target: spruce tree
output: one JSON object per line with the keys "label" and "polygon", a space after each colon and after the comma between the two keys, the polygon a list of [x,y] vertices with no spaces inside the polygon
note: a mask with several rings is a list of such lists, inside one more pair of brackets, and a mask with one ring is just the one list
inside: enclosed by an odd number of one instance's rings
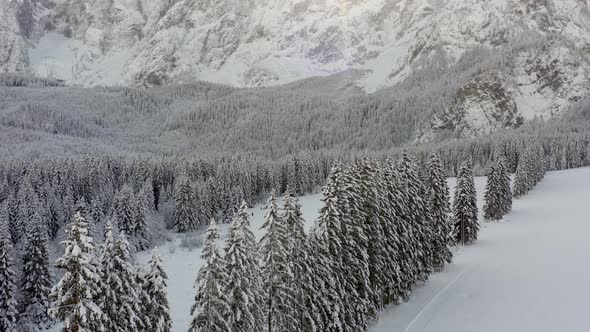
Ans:
{"label": "spruce tree", "polygon": [[48,314],[49,304],[49,296],[52,285],[52,280],[51,273],[49,269],[49,260],[47,244],[47,232],[45,228],[45,224],[37,214],[33,217],[31,228],[27,237],[23,258],[21,282],[21,292],[23,301],[21,305],[21,314],[19,318],[19,324],[22,330],[31,331],[47,328],[53,322]]}
{"label": "spruce tree", "polygon": [[[14,270],[13,257],[13,248],[8,229],[8,224],[6,216],[0,214],[0,331],[12,332],[16,332],[17,315],[16,284],[16,276]],[[4,209],[0,209],[0,213],[3,213]]]}
{"label": "spruce tree", "polygon": [[429,196],[428,207],[433,230],[433,245],[434,249],[433,264],[435,270],[440,271],[444,267],[445,263],[450,263],[452,259],[452,253],[450,249],[452,242],[452,225],[449,219],[450,203],[449,190],[440,158],[434,154],[430,156],[428,167],[428,175],[427,188]]}
{"label": "spruce tree", "polygon": [[64,274],[60,281],[53,288],[50,297],[52,301],[49,313],[53,318],[62,322],[64,332],[101,331],[105,329],[102,318],[102,312],[97,304],[97,298],[100,288],[100,275],[97,261],[94,255],[94,250],[92,242],[92,238],[88,237],[87,224],[78,212],[73,218],[68,230],[69,239],[63,242],[66,247],[64,255],[56,261],[56,267],[64,270]]}
{"label": "spruce tree", "polygon": [[502,211],[504,215],[510,212],[512,208],[512,198],[513,198],[511,186],[511,180],[505,160],[501,159],[498,164],[499,169],[500,195],[502,198]]}
{"label": "spruce tree", "polygon": [[478,217],[478,211],[476,203],[476,194],[471,162],[466,160],[460,167],[456,185],[453,206],[454,239],[457,244],[466,244],[473,243],[477,238],[479,227],[477,219]]}
{"label": "spruce tree", "polygon": [[268,209],[261,229],[266,230],[260,242],[260,252],[262,260],[262,273],[266,298],[265,301],[266,330],[271,332],[288,331],[292,331],[295,325],[294,322],[292,303],[293,290],[290,288],[292,276],[289,264],[288,244],[284,220],[280,216],[273,191],[268,203]]}
{"label": "spruce tree", "polygon": [[258,254],[258,248],[255,236],[250,228],[250,216],[246,202],[242,201],[235,217],[239,222],[240,229],[243,235],[246,248],[248,268],[246,271],[249,273],[249,280],[251,281],[252,297],[252,312],[255,318],[256,326],[264,326],[264,314],[263,305],[265,297],[264,296],[262,273],[260,265],[260,258]]}
{"label": "spruce tree", "polygon": [[499,220],[503,218],[503,216],[509,212],[511,208],[512,194],[510,188],[510,178],[502,162],[499,162],[492,165],[488,170],[485,196],[484,217],[487,220]]}
{"label": "spruce tree", "polygon": [[416,271],[413,235],[411,231],[411,226],[403,216],[407,215],[403,193],[401,187],[400,176],[392,161],[387,160],[383,166],[380,194],[383,204],[382,208],[384,217],[383,231],[385,242],[385,251],[388,258],[383,270],[384,278],[386,281],[384,292],[384,303],[399,303],[410,295],[411,286],[415,280]]}
{"label": "spruce tree", "polygon": [[415,279],[425,281],[433,269],[433,259],[434,253],[433,240],[433,230],[428,209],[427,194],[425,186],[419,176],[419,170],[415,159],[406,152],[404,152],[398,166],[402,191],[406,205],[405,214],[403,217],[411,230],[411,236],[418,265],[416,269]]}
{"label": "spruce tree", "polygon": [[149,271],[145,277],[146,283],[145,282],[146,291],[149,296],[149,303],[147,303],[147,314],[151,323],[150,325],[149,331],[156,332],[170,332],[172,323],[170,315],[169,303],[167,297],[166,291],[167,285],[167,275],[164,269],[162,259],[157,248],[152,250],[152,256],[148,265]]}
{"label": "spruce tree", "polygon": [[309,242],[304,230],[304,221],[301,210],[301,206],[297,198],[292,195],[291,191],[287,189],[284,198],[283,214],[281,216],[286,228],[287,248],[289,266],[292,276],[290,283],[290,287],[293,292],[291,297],[289,306],[294,314],[295,324],[292,329],[294,332],[317,331],[321,325],[316,322],[322,320],[320,309],[314,299],[316,296],[320,296],[321,290],[314,288],[314,283],[318,277],[314,270],[312,258],[316,253],[312,252]]}
{"label": "spruce tree", "polygon": [[346,296],[355,296],[352,294],[346,294],[347,274],[347,267],[343,266],[342,258],[344,254],[343,245],[342,241],[344,232],[342,228],[341,218],[346,214],[342,203],[339,198],[343,189],[341,165],[335,164],[332,169],[331,174],[323,191],[322,205],[318,222],[317,233],[316,237],[319,243],[316,249],[323,252],[322,256],[319,256],[320,262],[325,265],[326,273],[324,286],[329,290],[328,297],[324,306],[329,318],[325,321],[323,329],[326,331],[344,331],[355,329],[355,316],[345,303]]}
{"label": "spruce tree", "polygon": [[145,196],[140,193],[135,197],[134,210],[134,231],[133,229],[135,235],[133,241],[137,250],[143,250],[147,249],[149,245],[150,239],[149,227],[147,221],[147,215],[149,211],[148,203],[146,201]]}
{"label": "spruce tree", "polygon": [[229,293],[224,292],[228,289],[229,276],[226,266],[226,262],[220,253],[216,243],[219,238],[218,229],[213,218],[206,232],[206,236],[201,257],[205,262],[198,273],[195,285],[197,292],[195,298],[195,302],[191,309],[192,322],[189,328],[189,332],[224,332],[232,331],[232,327],[231,322]]}
{"label": "spruce tree", "polygon": [[187,177],[183,175],[178,181],[176,188],[175,197],[174,227],[176,231],[182,233],[194,230],[196,227],[196,218],[195,214],[192,189]]}
{"label": "spruce tree", "polygon": [[133,193],[129,187],[125,184],[117,194],[114,201],[113,206],[113,219],[119,231],[129,236],[134,235],[136,226],[135,223],[135,202],[133,198]]}
{"label": "spruce tree", "polygon": [[124,233],[120,234],[119,238],[115,242],[112,230],[112,226],[107,223],[105,241],[103,245],[103,250],[101,256],[101,266],[102,264],[101,276],[105,292],[102,296],[101,306],[105,316],[105,324],[108,331],[139,331],[143,330],[143,325],[141,319],[137,314],[142,312],[138,302],[139,298],[136,281],[136,273],[130,262],[129,246]]}

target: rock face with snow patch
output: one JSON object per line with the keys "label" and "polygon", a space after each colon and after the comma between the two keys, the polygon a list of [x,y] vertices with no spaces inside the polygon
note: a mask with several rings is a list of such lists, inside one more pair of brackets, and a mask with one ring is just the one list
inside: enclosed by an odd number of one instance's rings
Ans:
{"label": "rock face with snow patch", "polygon": [[548,44],[546,49],[533,51],[521,50],[516,57],[510,56],[511,69],[485,73],[460,89],[454,106],[433,120],[433,128],[457,129],[466,137],[500,126],[518,126],[522,119],[560,113],[574,100],[587,93],[581,82],[588,77],[587,57],[590,52],[590,13],[588,0],[505,0],[497,1],[463,0],[116,0],[1,0],[0,71],[33,71],[66,79],[70,82],[83,85],[114,84],[149,86],[190,81],[196,79],[247,87],[277,85],[313,76],[325,76],[352,69],[363,72],[356,84],[369,92],[401,82],[431,57],[442,54],[452,65],[468,50],[475,48],[502,49],[530,30],[547,37],[555,35],[560,42]]}

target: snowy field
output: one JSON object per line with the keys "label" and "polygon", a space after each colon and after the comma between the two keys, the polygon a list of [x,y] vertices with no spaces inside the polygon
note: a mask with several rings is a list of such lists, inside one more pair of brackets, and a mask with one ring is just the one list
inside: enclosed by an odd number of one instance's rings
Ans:
{"label": "snowy field", "polygon": [[[588,332],[588,309],[590,305],[590,268],[587,263],[590,252],[590,242],[588,236],[590,229],[586,204],[590,201],[590,167],[565,171],[549,172],[543,181],[525,197],[514,201],[513,210],[501,223],[486,223],[474,245],[462,249],[456,254],[453,264],[446,267],[445,271],[433,275],[425,285],[417,288],[408,303],[390,307],[371,328],[370,332],[415,332],[420,331],[447,332],[548,331]],[[480,177],[476,182],[481,209],[484,181]]]}
{"label": "snowy field", "polygon": [[[388,308],[371,328],[371,332],[451,331],[455,332],[518,331],[587,331],[586,312],[590,305],[590,269],[586,263],[590,250],[590,224],[586,219],[585,203],[590,200],[590,167],[568,171],[550,172],[542,182],[526,196],[514,202],[513,211],[500,223],[483,223],[477,244],[456,250],[454,262],[442,272],[434,274],[426,284],[417,286],[409,302]],[[168,289],[174,332],[186,331],[190,322],[190,308],[193,304],[195,291],[192,287],[198,270],[202,263],[200,248],[188,249],[179,245],[179,239],[160,248],[169,278]],[[317,217],[321,202],[321,193],[301,198],[304,217],[309,228]],[[252,208],[252,229],[259,238],[264,214],[263,204]],[[480,210],[483,203],[485,178],[475,178]],[[142,263],[149,259],[147,253],[140,253],[138,258]],[[222,248],[227,225],[221,225],[222,237],[220,244]],[[454,179],[450,179],[449,184],[453,194]]]}

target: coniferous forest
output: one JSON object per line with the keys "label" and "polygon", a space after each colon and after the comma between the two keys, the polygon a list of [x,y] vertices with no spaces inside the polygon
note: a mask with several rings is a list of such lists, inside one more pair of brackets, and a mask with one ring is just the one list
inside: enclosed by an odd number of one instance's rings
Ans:
{"label": "coniferous forest", "polygon": [[[2,138],[7,144],[0,148],[0,331],[33,331],[61,325],[64,331],[170,331],[172,324],[167,294],[167,273],[157,246],[169,240],[170,234],[204,232],[204,242],[198,245],[204,264],[195,277],[194,300],[189,331],[365,331],[385,307],[410,300],[414,288],[453,261],[453,247],[475,243],[483,221],[499,221],[511,210],[512,200],[527,194],[550,171],[590,165],[590,138],[586,110],[582,106],[557,120],[534,120],[516,129],[504,129],[476,138],[443,137],[430,143],[417,144],[406,131],[389,138],[386,130],[372,136],[384,108],[395,110],[388,121],[415,124],[424,120],[389,100],[384,97],[353,97],[342,121],[360,125],[356,128],[339,123],[327,126],[344,105],[325,95],[297,99],[306,91],[271,90],[240,91],[209,84],[160,88],[155,91],[99,87],[93,91],[59,87],[59,81],[16,78],[0,92]],[[319,192],[324,195],[319,215],[310,231],[305,231],[299,196]],[[253,235],[248,208],[262,202],[268,202],[260,241]],[[294,136],[285,122],[276,123],[264,114],[275,105],[291,115],[292,125],[308,135]],[[479,220],[474,176],[487,176],[483,220]],[[27,88],[40,95],[53,94],[46,105],[22,99]],[[138,264],[133,253],[152,250],[148,264]],[[253,122],[236,123],[247,109]],[[218,227],[228,225],[228,235],[222,239]],[[452,191],[447,184],[447,177],[457,177]],[[77,114],[70,109],[76,104],[86,107]],[[189,103],[192,97],[201,100],[196,106]],[[33,145],[35,134],[43,144]],[[135,119],[145,113],[145,122]]]}

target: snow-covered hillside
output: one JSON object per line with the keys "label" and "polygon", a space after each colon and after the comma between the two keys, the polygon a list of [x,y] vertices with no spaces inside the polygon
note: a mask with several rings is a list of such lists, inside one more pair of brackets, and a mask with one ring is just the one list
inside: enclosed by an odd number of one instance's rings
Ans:
{"label": "snow-covered hillside", "polygon": [[[583,331],[584,308],[588,308],[589,289],[586,282],[590,276],[590,270],[579,264],[589,249],[586,237],[588,226],[584,219],[587,187],[590,183],[590,167],[572,170],[552,172],[528,195],[515,201],[512,212],[500,223],[484,223],[478,240],[474,245],[456,250],[453,264],[447,266],[443,272],[434,274],[426,284],[417,287],[409,302],[389,308],[372,327],[372,332],[449,331],[554,331],[562,329],[569,331]],[[185,331],[190,323],[189,313],[195,292],[192,288],[196,274],[202,263],[200,248],[190,249],[179,247],[179,239],[160,248],[170,280],[168,290],[174,331]],[[316,218],[321,204],[321,194],[302,197],[303,213],[309,227]],[[264,214],[263,204],[252,209],[252,228],[259,238]],[[479,176],[476,181],[480,211],[483,204],[485,178]],[[149,260],[147,253],[139,253],[139,261]],[[455,180],[450,178],[449,183],[452,191]]]}
{"label": "snow-covered hillside", "polygon": [[[479,135],[501,127],[516,127],[529,119],[561,115],[574,103],[590,93],[587,83],[590,79],[590,12],[588,0],[504,0],[500,1],[458,0],[274,0],[268,1],[122,0],[0,0],[0,72],[29,72],[65,80],[70,84],[151,86],[201,80],[241,87],[274,86],[314,76],[325,76],[348,72],[347,78],[369,93],[409,80],[445,96],[449,103],[417,137],[422,140],[431,140],[438,130],[452,130],[464,137]],[[472,57],[472,50],[491,52],[487,57],[477,58],[477,66],[460,66],[455,71],[462,75],[443,74],[447,83],[456,85],[452,91],[431,87],[432,75],[413,76],[417,71],[456,65],[463,56]]]}

